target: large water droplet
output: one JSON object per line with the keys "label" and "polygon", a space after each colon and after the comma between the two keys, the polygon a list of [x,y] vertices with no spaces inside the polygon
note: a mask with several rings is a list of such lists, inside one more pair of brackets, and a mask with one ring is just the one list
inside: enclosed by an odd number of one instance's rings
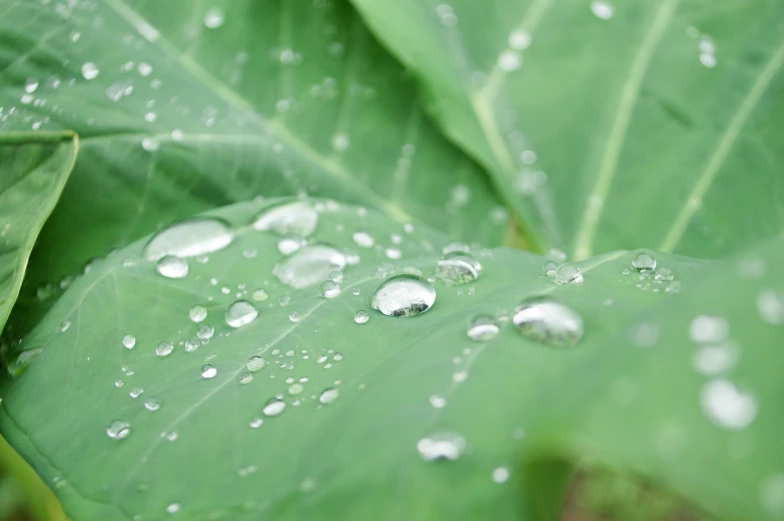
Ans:
{"label": "large water droplet", "polygon": [[266,365],[266,360],[259,356],[252,356],[248,361],[246,366],[249,372],[255,373],[261,371]]}
{"label": "large water droplet", "polygon": [[265,406],[262,411],[265,416],[273,417],[280,415],[284,411],[286,407],[286,403],[282,400],[278,398],[273,398],[267,402]]}
{"label": "large water droplet", "polygon": [[281,235],[289,233],[302,237],[307,237],[312,234],[316,227],[318,222],[318,213],[309,203],[302,201],[297,201],[282,204],[265,209],[254,221],[253,226],[256,230],[267,231],[272,231]]}
{"label": "large water droplet", "polygon": [[739,390],[731,381],[723,379],[713,379],[704,385],[701,392],[701,405],[704,412],[713,422],[722,427],[734,430],[744,429],[750,425],[756,417],[758,409],[757,401],[751,394]]}
{"label": "large water droplet", "polygon": [[556,346],[571,346],[580,341],[584,332],[584,327],[582,319],[576,311],[569,307],[554,300],[544,297],[532,297],[522,302],[515,310],[513,317],[513,322],[519,329],[522,335],[531,340],[545,344]]}
{"label": "large water droplet", "polygon": [[185,260],[173,255],[166,255],[158,260],[156,267],[157,272],[167,278],[183,278],[187,276],[189,271],[189,265]]}
{"label": "large water droplet", "polygon": [[275,266],[273,272],[280,282],[295,289],[301,289],[324,281],[333,270],[342,270],[346,264],[346,257],[340,252],[329,245],[312,245],[302,249]]}
{"label": "large water droplet", "polygon": [[499,333],[500,329],[497,321],[494,316],[486,315],[480,315],[471,320],[467,332],[469,338],[474,341],[482,342],[486,342],[494,338]]}
{"label": "large water droplet", "polygon": [[655,269],[657,264],[656,260],[649,254],[644,252],[640,252],[634,257],[632,261],[632,267],[637,271],[647,270],[650,271]]}
{"label": "large water droplet", "polygon": [[450,432],[442,432],[420,439],[417,443],[417,450],[424,461],[431,461],[441,459],[453,461],[459,459],[465,450],[466,446],[466,442],[464,438],[458,434]]}
{"label": "large water droplet", "polygon": [[146,258],[155,260],[168,254],[180,257],[188,257],[208,254],[222,249],[233,241],[234,235],[229,226],[226,222],[213,218],[194,218],[176,224],[156,234],[145,247],[144,254]]}
{"label": "large water droplet", "polygon": [[205,341],[211,339],[214,334],[214,328],[207,324],[202,324],[197,331],[197,337],[201,340]]}
{"label": "large water droplet", "polygon": [[251,323],[258,317],[258,311],[253,304],[245,300],[238,300],[231,304],[228,308],[225,314],[225,319],[228,325],[235,328],[241,327]]}
{"label": "large water droplet", "polygon": [[339,395],[339,391],[334,388],[327,388],[320,394],[319,399],[320,404],[328,404],[332,403],[337,399]]}
{"label": "large water droplet", "polygon": [[205,307],[200,305],[194,305],[189,311],[189,315],[191,320],[196,323],[199,323],[205,320],[207,316],[207,311]]}
{"label": "large water droplet", "polygon": [[131,426],[128,422],[120,420],[113,420],[108,426],[106,430],[107,435],[111,438],[116,439],[123,439],[127,437],[130,433]]}
{"label": "large water droplet", "polygon": [[385,315],[399,317],[409,317],[423,313],[432,307],[436,299],[436,291],[430,284],[416,275],[402,274],[390,278],[383,282],[377,289],[372,298],[371,307],[378,310]]}
{"label": "large water droplet", "polygon": [[438,261],[436,271],[438,276],[444,283],[452,285],[467,283],[478,279],[482,272],[482,266],[478,259],[472,256],[462,253],[456,252],[445,255]]}
{"label": "large water droplet", "polygon": [[579,268],[571,264],[565,263],[557,267],[554,274],[555,281],[559,284],[579,284],[583,282],[583,276]]}

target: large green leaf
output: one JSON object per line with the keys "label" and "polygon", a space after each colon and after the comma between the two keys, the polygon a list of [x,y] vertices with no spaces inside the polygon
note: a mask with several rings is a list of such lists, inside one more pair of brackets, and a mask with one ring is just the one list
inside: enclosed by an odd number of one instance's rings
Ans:
{"label": "large green leaf", "polygon": [[412,83],[403,70],[374,42],[346,2],[231,1],[208,4],[188,0],[146,1],[103,0],[87,3],[13,1],[5,2],[0,23],[0,105],[13,108],[0,118],[5,129],[69,128],[81,134],[82,150],[70,183],[42,237],[43,246],[33,258],[41,268],[30,276],[33,287],[80,271],[85,263],[179,218],[231,202],[278,195],[314,194],[377,208],[399,222],[423,221],[457,238],[499,245],[507,219],[476,165],[444,140],[420,112]]}
{"label": "large green leaf", "polygon": [[[322,203],[313,244],[327,243],[359,253],[359,264],[346,266],[339,296],[323,299],[317,286],[294,290],[280,284],[272,271],[283,259],[276,236],[245,225],[270,203],[253,201],[214,212],[238,228],[233,243],[205,258],[190,257],[188,277],[173,280],[157,274],[155,261],[143,259],[144,240],[113,254],[72,284],[43,321],[24,340],[11,370],[22,375],[4,382],[0,428],[46,480],[54,483],[66,511],[75,520],[162,519],[170,507],[189,519],[368,519],[542,519],[533,510],[537,502],[520,499],[520,490],[541,490],[534,499],[550,498],[539,512],[552,511],[564,469],[554,465],[553,484],[522,475],[521,460],[527,454],[524,433],[537,433],[565,408],[540,394],[551,385],[564,385],[564,374],[604,347],[607,336],[634,325],[634,317],[654,305],[678,303],[677,285],[690,292],[690,281],[712,263],[658,254],[659,267],[673,269],[677,284],[642,279],[630,268],[634,253],[617,252],[582,263],[585,283],[560,285],[542,274],[542,257],[508,249],[474,251],[485,271],[476,282],[451,287],[434,281],[437,297],[433,308],[417,317],[388,317],[370,308],[371,294],[393,270],[384,248],[358,248],[354,233],[366,230],[378,241],[391,234],[399,235],[397,271],[414,265],[430,276],[446,239],[422,226],[410,231],[376,213]],[[556,347],[527,340],[509,322],[509,311],[530,296],[553,296],[579,312],[585,324],[585,339],[575,347]],[[448,429],[462,435],[470,447],[458,461],[423,462],[418,453],[418,441]],[[223,319],[228,306],[237,298],[251,299],[257,289],[264,289],[267,299],[255,301],[260,315],[250,324],[234,330]],[[480,314],[505,317],[498,337],[487,343],[473,342],[466,333],[469,322]],[[193,305],[203,305],[215,336],[189,353],[183,343],[195,338],[200,325],[188,319]],[[264,356],[268,365],[246,384],[240,382],[250,356]],[[266,417],[261,410],[277,394],[288,404],[280,416]],[[131,424],[126,438],[113,440],[105,431],[114,419]],[[332,387],[340,392],[333,404],[319,404],[322,390]],[[174,353],[163,357],[155,355],[161,341],[174,343]],[[354,313],[363,309],[371,314],[368,323],[355,324]],[[588,392],[581,397],[588,415],[596,397]],[[213,379],[201,378],[205,363],[218,370]],[[596,369],[596,377],[616,375],[610,367]],[[159,410],[146,410],[145,400],[158,399]],[[125,335],[133,335],[132,350],[123,345]],[[512,474],[508,483],[495,483],[502,480],[505,468]],[[257,429],[249,426],[257,417],[264,421]]]}
{"label": "large green leaf", "polygon": [[711,0],[610,1],[502,0],[400,0],[353,0],[367,21],[388,47],[423,80],[427,101],[446,133],[492,172],[495,182],[541,246],[556,246],[579,258],[618,248],[649,247],[696,256],[718,256],[778,233],[784,225],[782,172],[784,140],[780,122],[784,114],[781,65],[784,60],[784,5],[766,0],[719,2]]}
{"label": "large green leaf", "polygon": [[0,330],[4,326],[19,293],[31,251],[41,228],[58,200],[76,158],[78,146],[74,135],[70,133],[11,133],[0,136],[0,239]]}

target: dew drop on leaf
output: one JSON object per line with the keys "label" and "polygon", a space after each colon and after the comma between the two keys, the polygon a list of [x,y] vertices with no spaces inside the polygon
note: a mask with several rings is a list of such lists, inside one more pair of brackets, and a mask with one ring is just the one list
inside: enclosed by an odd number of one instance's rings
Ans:
{"label": "dew drop on leaf", "polygon": [[497,320],[493,316],[487,315],[481,315],[472,319],[468,327],[467,334],[470,339],[477,342],[486,342],[496,337],[500,330]]}
{"label": "dew drop on leaf", "polygon": [[197,337],[201,340],[209,340],[214,334],[214,328],[206,324],[202,324],[197,331]]}
{"label": "dew drop on leaf", "polygon": [[756,400],[750,393],[739,390],[734,383],[725,379],[713,379],[704,384],[700,398],[702,409],[709,419],[719,426],[727,429],[738,430],[748,427],[756,418],[758,407]]}
{"label": "dew drop on leaf", "polygon": [[544,297],[533,297],[523,301],[515,310],[512,320],[524,337],[543,344],[555,346],[571,346],[580,341],[584,333],[583,320],[575,310],[557,301]]}
{"label": "dew drop on leaf", "polygon": [[656,271],[655,277],[654,275],[654,280],[659,281],[672,281],[674,278],[674,274],[670,269],[666,268],[661,268]]}
{"label": "dew drop on leaf", "polygon": [[632,261],[632,266],[636,271],[649,270],[654,270],[657,264],[656,260],[649,254],[644,252],[640,252],[634,257]]}
{"label": "dew drop on leaf", "polygon": [[253,224],[254,229],[262,231],[272,231],[278,234],[283,235],[288,233],[296,235],[300,237],[308,237],[314,232],[318,222],[318,213],[309,203],[302,201],[297,201],[282,204],[265,209],[262,213],[258,215]]}
{"label": "dew drop on leaf", "polygon": [[436,272],[439,279],[446,284],[453,285],[463,284],[477,280],[482,273],[482,266],[478,259],[470,255],[461,253],[454,252],[446,255],[437,261]]}
{"label": "dew drop on leaf", "polygon": [[206,364],[202,366],[201,373],[202,378],[209,379],[214,378],[217,374],[217,368],[216,368],[210,364]]}
{"label": "dew drop on leaf", "polygon": [[295,383],[290,385],[288,389],[288,393],[291,395],[297,395],[301,394],[304,390],[304,386],[300,383]]}
{"label": "dew drop on leaf", "polygon": [[383,282],[376,290],[372,298],[371,307],[388,316],[403,317],[411,317],[428,311],[433,305],[436,299],[436,292],[434,287],[417,275],[401,274],[390,278]]}
{"label": "dew drop on leaf", "polygon": [[420,457],[426,461],[440,460],[448,460],[453,461],[459,459],[465,451],[466,446],[466,442],[464,438],[458,434],[451,432],[441,432],[430,436],[421,438],[417,443],[416,447]]}
{"label": "dew drop on leaf", "polygon": [[363,324],[367,323],[370,317],[370,315],[364,310],[360,310],[355,313],[354,318],[354,322],[358,324]]}
{"label": "dew drop on leaf", "polygon": [[174,348],[173,343],[166,341],[162,341],[157,345],[156,350],[156,354],[161,357],[169,356],[173,352]]}
{"label": "dew drop on leaf", "polygon": [[183,259],[173,255],[165,255],[157,261],[156,268],[157,272],[163,276],[169,278],[183,278],[187,276],[189,271],[189,264]]}
{"label": "dew drop on leaf", "polygon": [[554,274],[555,281],[559,284],[579,284],[583,282],[583,276],[579,268],[571,264],[566,263],[559,265]]}
{"label": "dew drop on leaf", "polygon": [[231,304],[227,309],[225,316],[226,323],[233,328],[238,328],[249,324],[255,320],[258,315],[258,311],[253,304],[245,300],[238,300]]}
{"label": "dew drop on leaf", "polygon": [[130,423],[120,420],[113,420],[108,426],[106,430],[107,435],[111,438],[116,439],[123,439],[127,437],[130,433],[131,427]]}
{"label": "dew drop on leaf", "polygon": [[339,396],[339,391],[334,388],[327,388],[320,394],[319,399],[320,404],[330,404],[334,402]]}
{"label": "dew drop on leaf", "polygon": [[205,320],[207,316],[207,311],[205,307],[200,305],[194,305],[189,311],[189,315],[191,320],[196,323],[199,323]]}
{"label": "dew drop on leaf", "polygon": [[195,218],[180,222],[154,235],[144,248],[144,256],[149,259],[156,260],[166,255],[174,255],[182,258],[208,254],[222,249],[229,245],[234,239],[234,234],[227,223],[217,218]]}
{"label": "dew drop on leaf", "polygon": [[252,294],[252,299],[255,301],[262,301],[267,300],[268,296],[267,292],[263,289],[256,289]]}
{"label": "dew drop on leaf", "polygon": [[603,20],[609,20],[614,16],[615,12],[614,6],[606,0],[593,0],[590,6],[592,13],[597,17]]}
{"label": "dew drop on leaf", "polygon": [[772,289],[766,289],[758,294],[756,302],[758,311],[762,319],[767,323],[774,326],[784,325],[784,296],[780,293]]}
{"label": "dew drop on leaf", "polygon": [[548,261],[544,263],[542,270],[543,275],[551,278],[555,277],[555,275],[558,265],[552,261]]}
{"label": "dew drop on leaf", "polygon": [[331,246],[320,244],[303,248],[274,267],[273,274],[280,282],[294,289],[301,289],[324,281],[333,270],[342,270],[346,264],[346,259],[343,254]]}
{"label": "dew drop on leaf", "polygon": [[368,233],[364,231],[359,231],[354,233],[352,237],[354,242],[359,246],[363,248],[371,248],[375,243],[374,238]]}
{"label": "dew drop on leaf", "polygon": [[706,315],[699,315],[692,320],[689,327],[689,335],[692,341],[702,344],[709,343],[720,343],[726,341],[729,336],[729,323],[722,317]]}
{"label": "dew drop on leaf", "polygon": [[124,347],[128,349],[132,349],[136,344],[136,338],[133,336],[129,334],[130,335],[125,335],[122,340],[122,343]]}
{"label": "dew drop on leaf", "polygon": [[214,29],[219,27],[223,25],[224,21],[224,15],[223,11],[219,8],[211,8],[204,14],[203,22],[206,27],[210,29]]}
{"label": "dew drop on leaf", "polygon": [[99,67],[95,63],[91,62],[87,62],[82,65],[81,70],[83,77],[87,80],[91,80],[95,78],[99,75],[100,71]]}
{"label": "dew drop on leaf", "polygon": [[491,476],[493,482],[500,484],[507,482],[510,476],[510,470],[506,467],[496,467],[492,472]]}
{"label": "dew drop on leaf", "polygon": [[147,400],[144,403],[145,408],[150,411],[156,411],[160,409],[160,401],[156,398],[151,398]]}
{"label": "dew drop on leaf", "polygon": [[172,503],[167,506],[167,507],[166,511],[171,514],[176,513],[181,509],[181,505],[178,503]]}
{"label": "dew drop on leaf", "polygon": [[136,387],[130,390],[129,396],[134,399],[138,398],[140,396],[144,393],[144,389],[140,387]]}
{"label": "dew drop on leaf", "polygon": [[266,360],[259,356],[252,356],[246,364],[248,371],[255,373],[261,371],[266,365]]}
{"label": "dew drop on leaf", "polygon": [[265,406],[262,411],[264,415],[270,417],[274,417],[282,414],[286,407],[286,403],[282,400],[278,398],[273,398],[267,402]]}
{"label": "dew drop on leaf", "polygon": [[339,295],[341,291],[340,286],[332,280],[329,280],[322,283],[320,287],[321,296],[330,299],[335,297]]}

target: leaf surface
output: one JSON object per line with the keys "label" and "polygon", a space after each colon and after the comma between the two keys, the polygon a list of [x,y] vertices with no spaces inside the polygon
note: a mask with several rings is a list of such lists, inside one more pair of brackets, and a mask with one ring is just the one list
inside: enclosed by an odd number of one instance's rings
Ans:
{"label": "leaf surface", "polygon": [[423,80],[426,103],[447,134],[486,167],[509,204],[519,213],[533,239],[543,248],[556,246],[578,259],[619,248],[645,247],[699,257],[718,257],[780,233],[783,224],[782,135],[779,123],[783,115],[784,12],[780,4],[761,0],[725,4],[702,0],[622,1],[491,0],[486,2],[413,0],[392,3],[381,0],[353,0],[371,27],[387,46]]}

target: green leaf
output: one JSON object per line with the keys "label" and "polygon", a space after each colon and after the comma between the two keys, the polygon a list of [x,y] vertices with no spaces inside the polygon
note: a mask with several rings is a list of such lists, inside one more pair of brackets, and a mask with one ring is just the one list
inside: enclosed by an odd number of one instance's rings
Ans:
{"label": "green leaf", "polygon": [[[581,263],[585,283],[560,285],[542,274],[542,257],[510,249],[474,250],[485,271],[477,281],[452,287],[435,281],[436,305],[418,317],[388,317],[370,308],[372,293],[390,273],[419,269],[429,278],[446,239],[422,226],[407,230],[380,214],[332,204],[311,203],[321,210],[311,244],[327,244],[359,254],[359,263],[346,266],[338,297],[322,298],[318,285],[295,290],[282,285],[274,275],[286,258],[279,251],[279,237],[247,226],[270,202],[236,204],[213,212],[237,228],[233,243],[207,257],[188,257],[189,275],[177,280],[157,274],[155,261],[145,259],[143,240],[115,253],[73,283],[40,324],[23,341],[13,369],[22,375],[4,382],[0,429],[46,480],[65,484],[55,490],[69,516],[76,520],[162,519],[169,507],[189,519],[325,519],[530,519],[525,511],[554,512],[551,502],[562,495],[563,467],[542,464],[555,483],[527,482],[521,464],[528,452],[524,434],[534,434],[563,408],[540,394],[551,385],[563,385],[565,373],[602,348],[607,335],[628,329],[632,318],[657,303],[676,303],[670,284],[627,274],[633,253],[616,252]],[[531,296],[553,296],[578,312],[585,324],[585,339],[575,347],[556,347],[527,340],[509,322],[509,311]],[[447,431],[456,432],[468,442],[468,451],[456,461],[422,461],[417,448],[427,449],[420,440]],[[685,293],[694,275],[712,264],[664,254],[657,256],[659,265],[673,270]],[[478,315],[500,316],[501,331],[491,342],[470,341],[466,326]],[[227,309],[237,298],[252,300],[260,313],[253,323],[234,329],[224,319]],[[391,262],[383,247],[358,248],[356,232],[367,231],[380,246],[393,234],[402,258]],[[185,347],[203,324],[215,328],[213,337],[190,352]],[[251,356],[263,356],[267,365],[246,384],[241,383]],[[128,437],[112,440],[106,430],[115,419],[130,423]],[[279,394],[287,404],[281,415],[269,417],[262,410]],[[207,317],[200,325],[188,317],[194,304],[206,307]],[[319,403],[322,391],[337,388],[339,397],[327,405]],[[171,342],[175,347],[169,356],[156,356],[159,342]],[[358,309],[371,314],[366,324],[354,323]],[[218,370],[214,378],[202,378],[206,363]],[[145,400],[157,399],[158,411],[146,410]],[[537,491],[529,504],[521,490]],[[501,482],[505,468],[512,474],[507,483]]]}
{"label": "green leaf", "polygon": [[502,243],[507,219],[478,166],[443,139],[420,111],[413,85],[403,70],[374,42],[348,4],[242,0],[211,6],[186,0],[148,1],[102,0],[88,5],[17,1],[7,2],[0,24],[0,105],[15,108],[1,119],[6,129],[63,128],[79,132],[83,146],[72,178],[41,240],[47,246],[36,252],[32,287],[80,272],[87,262],[185,216],[232,202],[272,196],[308,193],[377,208],[398,222],[423,221],[456,238],[494,245]]}
{"label": "green leaf", "polygon": [[41,228],[58,200],[75,161],[78,145],[73,133],[33,133],[0,134],[0,293],[0,330],[4,326],[19,293],[31,251]]}
{"label": "green leaf", "polygon": [[428,105],[446,133],[489,169],[499,190],[524,221],[526,230],[540,247],[558,247],[578,259],[618,248],[648,247],[702,257],[717,257],[779,233],[784,224],[780,166],[784,160],[780,121],[784,115],[782,67],[784,60],[784,5],[766,0],[749,0],[728,6],[702,0],[622,1],[488,0],[454,0],[444,3],[428,0],[353,0],[370,26],[395,54],[422,79]]}

